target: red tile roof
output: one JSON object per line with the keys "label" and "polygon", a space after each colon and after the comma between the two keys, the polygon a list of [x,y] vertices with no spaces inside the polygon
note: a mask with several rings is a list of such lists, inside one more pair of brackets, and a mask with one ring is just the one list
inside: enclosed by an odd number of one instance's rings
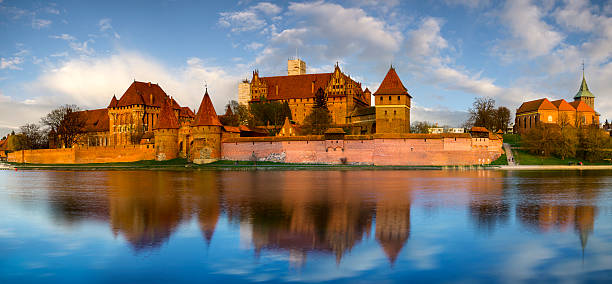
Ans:
{"label": "red tile roof", "polygon": [[568,103],[572,106],[578,111],[581,112],[596,112],[591,107],[584,102],[582,101],[574,101],[570,103]]}
{"label": "red tile roof", "polygon": [[238,133],[242,132],[241,131],[240,127],[236,126],[225,126],[224,124],[223,129],[227,132]]}
{"label": "red tile roof", "polygon": [[220,122],[211,100],[207,91],[206,92],[199,108],[192,126],[222,126],[221,122]]}
{"label": "red tile roof", "polygon": [[[320,88],[325,89],[330,81],[333,73],[321,73],[317,74],[309,74],[286,76],[260,77],[260,80],[266,83],[268,90],[267,99],[270,100],[304,98],[314,98],[315,92]],[[314,89],[313,86],[313,81],[314,83]]]}
{"label": "red tile roof", "polygon": [[378,89],[373,95],[407,95],[411,97],[407,91],[393,67],[391,67],[383,80],[380,85]]}
{"label": "red tile roof", "polygon": [[161,105],[165,100],[169,98],[167,94],[162,90],[160,86],[156,84],[134,81],[118,101],[117,107],[122,107],[134,105],[144,105],[148,106],[161,107]]}
{"label": "red tile roof", "polygon": [[195,116],[195,115],[192,110],[188,107],[181,107],[179,113],[179,117],[183,117],[194,118]]}
{"label": "red tile roof", "polygon": [[167,102],[162,105],[161,109],[159,114],[158,121],[155,128],[158,129],[177,129],[179,128],[179,124],[177,116],[176,116],[174,111],[170,104],[171,103],[172,103],[169,99]]}
{"label": "red tile roof", "polygon": [[526,102],[525,102],[517,109],[517,113],[529,112],[533,111],[542,110],[557,110],[557,107],[553,104],[552,104],[548,99],[544,98],[542,99],[534,100]]}
{"label": "red tile roof", "polygon": [[110,104],[109,104],[108,108],[112,108],[117,107],[118,101],[115,95],[114,95],[112,99],[111,100]]}
{"label": "red tile roof", "polygon": [[104,108],[105,109],[89,110],[76,112],[76,114],[80,115],[85,122],[84,129],[87,132],[102,132],[109,131],[109,125],[110,123],[108,113],[108,109]]}
{"label": "red tile roof", "polygon": [[486,133],[490,132],[484,127],[479,127],[475,126],[470,129],[470,132],[488,132]]}
{"label": "red tile roof", "polygon": [[561,99],[559,100],[551,101],[551,102],[558,110],[563,111],[575,111],[575,109],[573,106],[563,99]]}

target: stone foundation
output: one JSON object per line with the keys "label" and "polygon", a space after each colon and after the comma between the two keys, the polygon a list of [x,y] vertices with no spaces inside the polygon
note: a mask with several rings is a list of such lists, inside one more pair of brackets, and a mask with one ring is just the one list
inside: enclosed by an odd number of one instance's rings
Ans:
{"label": "stone foundation", "polygon": [[26,150],[13,152],[8,154],[8,162],[43,164],[72,164],[95,163],[124,162],[131,162],[145,160],[151,160],[155,159],[155,150],[153,147],[147,148],[146,146],[136,145],[135,146],[81,147],[65,149],[54,149]]}

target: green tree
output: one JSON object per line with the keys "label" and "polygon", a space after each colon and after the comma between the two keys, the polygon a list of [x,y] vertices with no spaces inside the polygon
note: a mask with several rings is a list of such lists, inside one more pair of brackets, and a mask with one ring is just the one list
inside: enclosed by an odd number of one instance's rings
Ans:
{"label": "green tree", "polygon": [[250,106],[250,111],[253,120],[252,123],[254,126],[267,125],[281,126],[283,124],[285,117],[292,118],[291,111],[288,102],[282,102],[261,100],[263,101],[256,103],[252,103]]}
{"label": "green tree", "polygon": [[588,161],[597,161],[602,160],[605,156],[607,152],[603,151],[610,146],[610,137],[608,133],[596,127],[582,127],[579,132],[579,145],[581,152],[583,158]]}
{"label": "green tree", "polygon": [[557,147],[554,151],[554,154],[564,160],[567,158],[572,158],[576,156],[576,152],[578,145],[578,137],[576,129],[571,127],[565,127],[560,129],[559,141],[556,143]]}
{"label": "green tree", "polygon": [[544,125],[541,124],[529,130],[521,139],[523,145],[527,147],[528,151],[538,155],[549,156],[554,153],[559,146],[559,142],[561,141],[561,133],[558,127],[554,126]]}
{"label": "green tree", "polygon": [[331,115],[328,109],[327,104],[327,97],[323,89],[319,88],[315,94],[315,102],[312,110],[306,117],[302,126],[302,133],[306,135],[322,135],[330,127],[332,120]]}
{"label": "green tree", "polygon": [[494,121],[494,125],[493,130],[501,130],[505,133],[507,129],[511,119],[511,112],[508,108],[501,106],[500,106],[493,112],[493,116],[492,120]]}

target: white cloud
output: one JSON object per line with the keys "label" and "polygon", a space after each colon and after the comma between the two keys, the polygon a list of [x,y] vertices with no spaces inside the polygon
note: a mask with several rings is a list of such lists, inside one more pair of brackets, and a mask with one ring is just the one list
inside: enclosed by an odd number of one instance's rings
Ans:
{"label": "white cloud", "polygon": [[282,8],[274,4],[267,2],[261,2],[242,11],[228,12],[222,12],[218,21],[218,24],[223,27],[229,28],[233,32],[241,32],[265,29],[269,25],[265,17],[272,17],[274,21],[281,19],[277,16],[282,10]]}
{"label": "white cloud", "polygon": [[51,25],[52,23],[52,21],[43,19],[39,19],[35,18],[32,21],[32,27],[36,29],[40,29],[45,28]]}
{"label": "white cloud", "polygon": [[50,38],[66,40],[67,41],[72,41],[77,39],[73,36],[68,34],[63,33],[65,34],[58,35],[54,35],[50,36]]}
{"label": "white cloud", "polygon": [[0,58],[0,70],[5,69],[17,70],[21,70],[21,67],[18,65],[21,65],[24,61],[22,57],[18,57],[6,58],[2,57],[4,58]]}
{"label": "white cloud", "polygon": [[107,33],[113,36],[114,38],[119,39],[120,39],[120,35],[115,31],[111,24],[112,20],[109,18],[104,18],[100,20],[98,24],[100,32],[103,33]]}
{"label": "white cloud", "polygon": [[246,45],[245,48],[249,50],[256,50],[261,48],[262,46],[263,48],[263,44],[261,43],[256,42],[252,42],[252,43]]}
{"label": "white cloud", "polygon": [[85,108],[97,108],[106,107],[114,94],[120,97],[129,86],[133,79],[160,84],[167,94],[176,98],[181,105],[197,108],[202,98],[204,82],[208,82],[209,92],[217,110],[222,111],[225,104],[231,99],[236,99],[238,77],[230,75],[220,68],[207,66],[205,62],[198,58],[189,58],[183,66],[174,68],[163,65],[157,60],[132,51],[121,51],[116,54],[97,58],[74,58],[62,63],[56,68],[46,70],[35,82],[28,83],[31,87],[24,86],[26,93],[35,94],[43,91],[49,96],[29,98],[37,104],[56,105],[70,102]]}
{"label": "white cloud", "polygon": [[548,53],[556,47],[564,38],[563,34],[556,31],[542,19],[544,15],[543,9],[534,4],[529,0],[508,0],[503,8],[502,17],[503,22],[508,26],[514,39],[503,42],[511,50],[526,51],[529,57],[537,57]]}
{"label": "white cloud", "polygon": [[408,32],[409,36],[406,47],[409,56],[415,56],[422,57],[436,55],[440,52],[439,51],[448,47],[448,43],[440,34],[441,24],[442,26],[441,20],[433,18],[425,18],[418,29]]}
{"label": "white cloud", "polygon": [[94,41],[90,39],[83,42],[70,42],[69,44],[70,48],[74,50],[76,52],[85,55],[90,55],[94,54],[94,50],[88,45]]}

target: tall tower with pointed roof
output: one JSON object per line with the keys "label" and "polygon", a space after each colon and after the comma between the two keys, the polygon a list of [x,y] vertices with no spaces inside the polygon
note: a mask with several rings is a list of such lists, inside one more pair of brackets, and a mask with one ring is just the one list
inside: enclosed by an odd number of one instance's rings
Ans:
{"label": "tall tower with pointed roof", "polygon": [[407,91],[392,65],[374,95],[376,112],[376,133],[410,133],[410,120],[411,96]]}
{"label": "tall tower with pointed roof", "polygon": [[174,159],[178,157],[179,150],[178,147],[178,141],[179,121],[172,107],[170,100],[166,100],[162,105],[156,126],[154,130],[155,144],[156,160],[160,161]]}
{"label": "tall tower with pointed roof", "polygon": [[583,70],[583,76],[581,84],[578,91],[574,97],[575,102],[576,101],[582,101],[584,102],[593,109],[595,109],[594,106],[594,96],[589,90],[585,77],[584,72],[584,68]]}
{"label": "tall tower with pointed roof", "polygon": [[221,155],[221,139],[222,125],[215,110],[207,90],[203,98],[195,118],[192,124],[192,131],[193,139],[190,144],[189,151],[189,160],[199,164],[212,162],[218,160]]}

